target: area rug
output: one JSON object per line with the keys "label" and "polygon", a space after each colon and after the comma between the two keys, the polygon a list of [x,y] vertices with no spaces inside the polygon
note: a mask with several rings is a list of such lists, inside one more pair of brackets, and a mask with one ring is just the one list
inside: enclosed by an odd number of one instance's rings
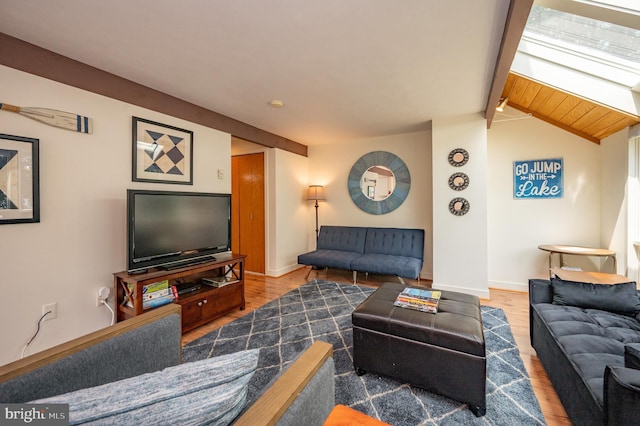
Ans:
{"label": "area rug", "polygon": [[352,333],[351,312],[376,289],[367,287],[321,280],[314,280],[222,327],[184,346],[183,362],[193,361],[252,348],[261,348],[259,366],[249,391],[249,400],[283,368],[314,341],[321,340],[332,344],[334,348],[336,401],[395,426],[412,425],[471,425],[480,424],[503,425],[539,425],[545,422],[504,312],[498,308],[482,306],[487,360],[487,414],[477,419],[463,403],[405,384],[370,373],[357,377],[352,362]]}

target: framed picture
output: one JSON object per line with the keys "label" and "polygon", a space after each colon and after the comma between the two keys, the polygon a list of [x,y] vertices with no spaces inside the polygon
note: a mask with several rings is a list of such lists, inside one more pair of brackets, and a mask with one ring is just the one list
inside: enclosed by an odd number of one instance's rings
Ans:
{"label": "framed picture", "polygon": [[0,224],[29,223],[40,222],[39,187],[39,139],[0,134]]}
{"label": "framed picture", "polygon": [[133,154],[132,181],[144,182],[169,183],[193,185],[193,132],[175,127],[136,117],[133,117]]}

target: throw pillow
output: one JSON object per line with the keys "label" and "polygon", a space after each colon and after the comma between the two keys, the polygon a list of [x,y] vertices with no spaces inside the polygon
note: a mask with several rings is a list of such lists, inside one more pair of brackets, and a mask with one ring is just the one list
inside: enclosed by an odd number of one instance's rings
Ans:
{"label": "throw pillow", "polygon": [[596,284],[568,281],[557,278],[552,278],[551,280],[553,291],[553,303],[559,305],[567,305],[585,308],[598,309],[630,315],[634,315],[640,311],[640,302],[637,291],[635,282],[631,282],[612,285],[604,284]]}
{"label": "throw pillow", "polygon": [[246,401],[248,383],[256,370],[260,350],[255,349],[183,364],[158,371],[94,387],[31,402],[40,404],[51,403],[69,404],[70,425],[82,424],[93,422],[112,425],[141,424],[224,424],[230,423],[242,409]]}
{"label": "throw pillow", "polygon": [[624,352],[625,367],[640,370],[640,343],[625,344],[625,354]]}

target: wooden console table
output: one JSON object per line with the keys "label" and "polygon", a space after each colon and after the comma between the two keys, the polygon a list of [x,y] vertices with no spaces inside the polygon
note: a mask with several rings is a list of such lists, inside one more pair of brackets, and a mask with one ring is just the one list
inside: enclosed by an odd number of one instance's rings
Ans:
{"label": "wooden console table", "polygon": [[[192,284],[198,284],[197,290],[179,296],[175,303],[182,305],[182,331],[185,332],[213,320],[237,308],[241,310],[245,309],[244,270],[245,255],[232,253],[216,254],[214,261],[168,270],[152,269],[145,273],[135,274],[130,274],[125,271],[114,273],[114,289],[116,296],[117,322],[123,321],[143,313],[143,287],[160,281],[167,280],[169,285]],[[229,284],[219,287],[215,287],[204,284],[203,279],[217,279],[228,275],[233,278]]]}
{"label": "wooden console table", "polygon": [[540,245],[537,247],[541,250],[549,252],[549,269],[553,267],[552,263],[553,263],[552,259],[554,254],[559,255],[559,267],[563,267],[564,260],[563,256],[566,254],[571,255],[585,256],[604,257],[612,258],[613,264],[613,271],[617,272],[616,254],[613,250],[567,245]]}

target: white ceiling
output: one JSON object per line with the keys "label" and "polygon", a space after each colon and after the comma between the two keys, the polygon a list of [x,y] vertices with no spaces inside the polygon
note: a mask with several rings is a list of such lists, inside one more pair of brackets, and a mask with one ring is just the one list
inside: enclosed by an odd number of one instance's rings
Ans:
{"label": "white ceiling", "polygon": [[[488,98],[510,0],[183,0],[0,0],[0,32],[4,33],[303,144],[312,145],[428,129],[432,118],[483,112]],[[284,101],[284,108],[276,109],[267,104],[274,99]]]}

